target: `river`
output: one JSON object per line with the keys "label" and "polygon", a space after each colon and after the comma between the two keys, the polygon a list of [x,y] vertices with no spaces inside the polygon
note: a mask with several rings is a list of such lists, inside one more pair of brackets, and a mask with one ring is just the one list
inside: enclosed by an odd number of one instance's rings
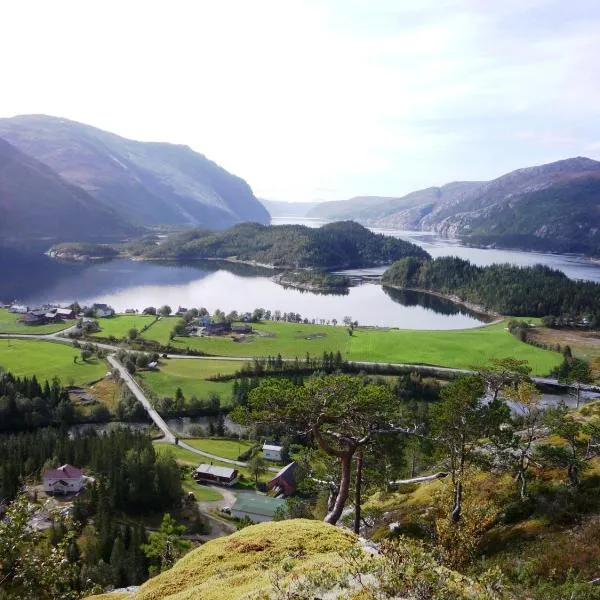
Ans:
{"label": "river", "polygon": [[[364,325],[418,329],[457,329],[481,326],[481,317],[449,302],[426,294],[399,292],[369,282],[351,288],[347,295],[323,295],[282,287],[271,280],[272,271],[214,261],[197,261],[185,264],[168,262],[143,262],[119,259],[101,263],[75,264],[53,261],[38,251],[34,252],[0,248],[0,302],[11,302],[15,300],[32,306],[47,303],[67,304],[76,300],[81,304],[104,302],[121,311],[168,304],[175,310],[179,307],[206,307],[211,313],[215,310],[246,312],[260,307],[273,311],[300,313],[303,318],[341,321],[348,316]],[[427,232],[376,231],[412,241],[423,247],[433,256],[456,255],[480,265],[503,263],[526,265],[541,263],[563,271],[571,278],[600,281],[600,266],[579,256],[469,248]],[[324,222],[296,219],[275,219],[274,223],[295,221],[319,227]],[[375,274],[383,272],[384,268],[351,271],[357,274]]]}

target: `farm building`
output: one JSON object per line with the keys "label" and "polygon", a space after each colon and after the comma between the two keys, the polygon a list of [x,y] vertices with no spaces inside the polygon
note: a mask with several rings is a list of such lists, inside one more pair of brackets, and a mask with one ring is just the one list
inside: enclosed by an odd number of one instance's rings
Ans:
{"label": "farm building", "polygon": [[275,461],[281,461],[282,446],[271,444],[265,442],[262,448],[264,458],[268,460]]}
{"label": "farm building", "polygon": [[64,494],[77,493],[82,489],[84,481],[83,474],[81,470],[69,464],[66,464],[56,469],[47,470],[43,474],[43,488],[45,493],[52,494]]}
{"label": "farm building", "polygon": [[297,467],[297,462],[292,462],[281,469],[267,484],[267,490],[272,491],[277,495],[281,494],[288,496],[294,493],[296,486],[295,474]]}
{"label": "farm building", "polygon": [[197,482],[210,483],[227,486],[234,485],[238,479],[238,471],[235,469],[205,464],[201,464],[193,473],[193,477]]}
{"label": "farm building", "polygon": [[272,521],[277,509],[285,505],[285,500],[261,495],[247,493],[249,494],[240,494],[231,509],[231,515],[236,518],[243,519],[247,517],[253,522],[258,523],[268,521]]}

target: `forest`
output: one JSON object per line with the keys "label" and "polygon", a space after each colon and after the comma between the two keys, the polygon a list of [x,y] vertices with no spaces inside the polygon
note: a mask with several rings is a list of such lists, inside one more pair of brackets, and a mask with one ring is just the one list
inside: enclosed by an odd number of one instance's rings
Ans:
{"label": "forest", "polygon": [[592,282],[571,280],[562,272],[545,266],[519,267],[506,264],[480,267],[458,257],[444,257],[431,260],[409,257],[395,263],[384,272],[382,285],[429,291],[456,296],[462,301],[478,305],[489,311],[505,315],[536,317],[555,316],[593,328],[600,328],[600,284]]}
{"label": "forest", "polygon": [[332,223],[319,228],[311,228],[299,225],[264,226],[256,223],[243,223],[222,231],[214,231],[203,229],[194,229],[172,235],[158,245],[156,239],[148,238],[129,246],[129,253],[134,256],[175,260],[183,260],[227,258],[284,268],[317,268],[322,269],[367,267],[388,264],[408,256],[427,258],[428,254],[416,245],[402,240],[370,232],[367,228],[351,221]]}

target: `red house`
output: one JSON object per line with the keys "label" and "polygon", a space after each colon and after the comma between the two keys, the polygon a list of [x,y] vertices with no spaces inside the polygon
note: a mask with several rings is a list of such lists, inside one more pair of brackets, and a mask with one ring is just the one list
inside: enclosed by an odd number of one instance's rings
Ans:
{"label": "red house", "polygon": [[193,477],[197,482],[217,484],[217,485],[232,486],[238,481],[238,471],[235,469],[205,464],[201,464],[193,473]]}
{"label": "red house", "polygon": [[267,490],[273,490],[276,495],[282,494],[286,496],[292,495],[294,493],[296,486],[295,472],[297,468],[297,462],[292,462],[281,469],[267,484]]}

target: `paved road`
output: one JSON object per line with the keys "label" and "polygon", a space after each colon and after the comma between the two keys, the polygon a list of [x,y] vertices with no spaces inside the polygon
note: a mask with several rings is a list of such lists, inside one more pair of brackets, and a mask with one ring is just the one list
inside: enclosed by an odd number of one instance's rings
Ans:
{"label": "paved road", "polygon": [[170,443],[175,443],[175,437],[168,427],[166,423],[153,406],[145,395],[143,391],[126,369],[113,355],[109,355],[107,358],[112,367],[118,370],[122,379],[126,384],[134,395],[141,403],[153,421],[163,433],[166,440]]}

